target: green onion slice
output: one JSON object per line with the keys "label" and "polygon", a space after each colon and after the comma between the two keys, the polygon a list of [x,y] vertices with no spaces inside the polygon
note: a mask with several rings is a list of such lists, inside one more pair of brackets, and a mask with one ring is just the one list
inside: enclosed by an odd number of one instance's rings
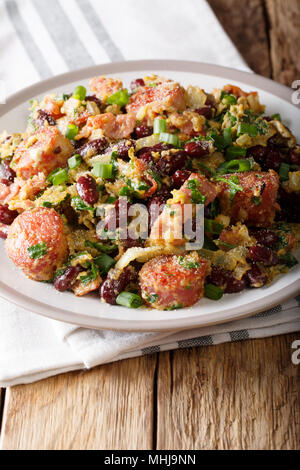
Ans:
{"label": "green onion slice", "polygon": [[73,140],[75,138],[79,131],[79,127],[73,124],[69,124],[66,131],[65,135],[68,139]]}
{"label": "green onion slice", "polygon": [[92,173],[97,177],[103,178],[104,179],[108,179],[112,178],[113,174],[113,165],[111,164],[106,164],[98,162],[95,162],[93,165]]}
{"label": "green onion slice", "polygon": [[82,161],[82,157],[78,154],[75,155],[68,159],[68,165],[70,169],[75,169],[80,166],[80,165]]}
{"label": "green onion slice", "polygon": [[87,89],[86,88],[82,86],[77,86],[79,87],[76,87],[73,94],[73,98],[77,99],[81,101],[84,101],[86,97],[87,91]]}
{"label": "green onion slice", "polygon": [[256,137],[258,134],[258,127],[253,124],[244,123],[240,123],[238,126],[237,133],[238,136],[245,134],[247,134],[251,137]]}
{"label": "green onion slice", "polygon": [[179,146],[179,139],[178,135],[174,134],[166,133],[167,132],[162,132],[159,134],[159,138],[160,142],[162,142],[173,145],[174,146]]}
{"label": "green onion slice", "polygon": [[220,288],[212,284],[206,284],[205,286],[204,293],[205,297],[206,297],[213,300],[219,300],[222,298],[223,294],[223,290]]}
{"label": "green onion slice", "polygon": [[235,159],[238,156],[244,156],[244,158],[247,154],[247,150],[248,149],[237,146],[231,146],[227,148],[226,153],[226,159],[231,160],[231,159]]}
{"label": "green onion slice", "polygon": [[285,181],[289,179],[289,177],[290,165],[286,163],[281,163],[279,171],[279,176],[281,181]]}
{"label": "green onion slice", "polygon": [[61,185],[65,184],[68,180],[68,171],[67,169],[57,168],[57,169],[53,171],[48,175],[47,180],[55,186]]}
{"label": "green onion slice", "polygon": [[119,305],[130,308],[139,308],[143,303],[143,302],[140,296],[136,294],[124,291],[117,296],[116,303]]}
{"label": "green onion slice", "polygon": [[115,104],[121,107],[126,106],[128,103],[130,98],[129,93],[127,89],[123,89],[119,90],[110,96],[106,101],[107,104]]}
{"label": "green onion slice", "polygon": [[225,162],[219,166],[217,170],[217,174],[222,174],[238,172],[245,172],[250,171],[251,167],[251,164],[249,160],[239,160],[235,159],[227,162]]}
{"label": "green onion slice", "polygon": [[111,257],[104,253],[103,252],[100,256],[94,259],[95,264],[97,265],[101,274],[107,274],[111,268],[115,265],[116,261]]}
{"label": "green onion slice", "polygon": [[153,129],[153,133],[155,134],[159,134],[165,132],[166,132],[167,124],[167,123],[166,119],[156,118],[154,120]]}

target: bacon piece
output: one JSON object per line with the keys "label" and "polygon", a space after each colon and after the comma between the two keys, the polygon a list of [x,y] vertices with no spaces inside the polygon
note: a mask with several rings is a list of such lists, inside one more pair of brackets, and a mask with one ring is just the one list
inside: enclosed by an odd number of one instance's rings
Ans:
{"label": "bacon piece", "polygon": [[56,127],[51,126],[42,128],[23,141],[16,150],[11,165],[18,176],[24,179],[28,179],[41,172],[47,175],[53,170],[58,167],[66,167],[68,158],[73,154],[73,147],[70,141],[60,133]]}
{"label": "bacon piece", "polygon": [[92,78],[89,84],[92,93],[96,94],[97,98],[98,98],[105,103],[109,96],[115,93],[123,87],[123,83],[120,79],[108,78],[102,76]]}

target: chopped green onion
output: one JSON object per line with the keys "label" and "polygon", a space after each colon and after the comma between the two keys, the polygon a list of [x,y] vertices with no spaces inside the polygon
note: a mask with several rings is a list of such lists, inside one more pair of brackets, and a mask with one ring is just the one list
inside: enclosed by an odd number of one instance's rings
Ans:
{"label": "chopped green onion", "polygon": [[279,258],[280,262],[280,263],[284,264],[289,268],[291,268],[298,264],[298,260],[295,257],[295,256],[290,253],[287,253]]}
{"label": "chopped green onion", "polygon": [[223,134],[225,145],[225,146],[229,146],[231,144],[232,140],[232,128],[230,127],[228,127],[223,130]]}
{"label": "chopped green onion", "polygon": [[153,129],[153,133],[155,134],[159,134],[163,132],[166,132],[167,124],[166,119],[156,118],[154,120]]}
{"label": "chopped green onion", "polygon": [[85,204],[83,200],[78,196],[74,196],[76,197],[72,197],[72,203],[76,211],[77,210],[85,210],[94,211],[94,208]]}
{"label": "chopped green onion", "polygon": [[66,169],[58,168],[50,173],[47,178],[47,180],[55,186],[61,185],[66,183],[68,180],[68,170]]}
{"label": "chopped green onion", "polygon": [[107,274],[111,268],[115,265],[116,261],[111,257],[104,253],[103,252],[100,256],[94,259],[95,264],[97,265],[102,275],[103,274]]}
{"label": "chopped green onion", "polygon": [[251,137],[256,137],[258,134],[258,128],[253,124],[241,123],[238,125],[237,134],[239,136],[244,134],[248,134]]}
{"label": "chopped green onion", "polygon": [[71,124],[69,124],[66,131],[65,135],[68,139],[73,140],[75,138],[79,131],[79,127],[75,125]]}
{"label": "chopped green onion", "polygon": [[205,286],[204,293],[205,297],[206,297],[213,300],[219,300],[222,298],[223,294],[223,290],[220,288],[212,284],[206,284]]}
{"label": "chopped green onion", "polygon": [[87,91],[87,89],[86,88],[82,86],[77,86],[79,87],[76,87],[73,94],[73,98],[77,99],[81,101],[84,101],[86,97]]}
{"label": "chopped green onion", "polygon": [[247,150],[248,149],[237,146],[230,146],[232,147],[228,147],[226,151],[226,159],[231,160],[231,159],[235,159],[238,156],[246,156],[247,154]]}
{"label": "chopped green onion", "polygon": [[129,93],[127,89],[123,89],[119,90],[110,96],[106,101],[107,104],[115,104],[121,107],[126,106],[128,103],[130,98]]}
{"label": "chopped green onion", "polygon": [[218,251],[218,246],[214,243],[212,239],[211,239],[205,235],[204,237],[204,241],[203,248],[204,249],[212,251]]}
{"label": "chopped green onion", "polygon": [[160,142],[162,142],[170,144],[174,146],[178,146],[179,144],[179,140],[178,135],[174,134],[166,133],[167,132],[162,132],[159,134],[159,138]]}
{"label": "chopped green onion", "polygon": [[87,274],[80,277],[80,281],[85,285],[90,284],[88,283],[94,282],[97,278],[99,274],[99,271],[97,266],[93,263],[91,263],[90,266],[91,271]]}
{"label": "chopped green onion", "polygon": [[289,177],[290,165],[286,163],[281,163],[279,171],[279,176],[281,181],[285,181],[289,179]]}
{"label": "chopped green onion", "polygon": [[276,120],[281,121],[282,119],[281,120],[281,115],[278,113],[274,114],[270,117],[274,120]]}
{"label": "chopped green onion", "polygon": [[112,204],[116,202],[117,198],[118,197],[113,196],[109,196],[106,202],[108,204]]}
{"label": "chopped green onion", "polygon": [[52,203],[47,201],[45,201],[42,203],[42,207],[51,208],[53,207]]}
{"label": "chopped green onion", "polygon": [[68,165],[70,169],[75,169],[80,166],[80,165],[82,161],[82,157],[78,154],[75,155],[68,159]]}
{"label": "chopped green onion", "polygon": [[124,186],[124,188],[123,186],[119,192],[119,195],[122,196],[130,196],[132,192],[132,189],[128,186]]}
{"label": "chopped green onion", "polygon": [[27,250],[31,259],[39,259],[45,255],[46,253],[47,255],[47,246],[45,242],[43,242],[38,244],[37,244],[27,248]]}
{"label": "chopped green onion", "polygon": [[111,164],[106,164],[98,162],[95,162],[93,165],[92,173],[97,177],[103,178],[104,179],[108,179],[112,178],[113,172],[113,165]]}
{"label": "chopped green onion", "polygon": [[206,233],[210,233],[216,235],[220,235],[224,227],[223,225],[219,223],[214,220],[209,219],[205,218],[204,221],[204,230]]}
{"label": "chopped green onion", "polygon": [[130,308],[139,308],[143,303],[143,302],[140,296],[136,294],[124,291],[119,294],[116,300],[116,302],[118,305]]}
{"label": "chopped green onion", "polygon": [[235,96],[224,91],[222,91],[221,94],[221,101],[223,101],[224,100],[226,104],[228,104],[232,105],[237,104],[237,100]]}
{"label": "chopped green onion", "polygon": [[249,160],[230,160],[230,161],[222,163],[218,168],[217,170],[217,174],[222,174],[238,172],[243,172],[250,171],[251,167],[251,164]]}
{"label": "chopped green onion", "polygon": [[88,240],[85,241],[85,246],[91,248],[98,249],[96,250],[101,251],[104,253],[110,253],[115,250],[116,250],[116,245],[107,245],[101,244],[97,242],[92,242]]}

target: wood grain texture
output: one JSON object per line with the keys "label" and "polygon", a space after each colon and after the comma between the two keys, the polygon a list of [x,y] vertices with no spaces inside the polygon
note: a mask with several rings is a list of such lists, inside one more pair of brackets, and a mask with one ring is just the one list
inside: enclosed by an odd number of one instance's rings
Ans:
{"label": "wood grain texture", "polygon": [[271,72],[271,68],[266,20],[264,13],[264,5],[263,0],[208,0],[208,1],[225,30],[251,69],[255,72],[264,76],[270,76]]}
{"label": "wood grain texture", "polygon": [[82,372],[65,374],[30,385],[13,387],[8,390],[3,419],[1,449],[45,449],[49,450],[100,449],[153,449],[153,397],[156,356],[148,356],[102,366],[87,372]]}
{"label": "wood grain texture", "polygon": [[299,54],[300,40],[300,0],[266,0],[266,6],[269,18],[272,67],[273,71],[273,79],[290,86],[295,79],[300,79],[300,58]]}
{"label": "wood grain texture", "polygon": [[299,367],[291,363],[291,343],[298,335],[287,335],[263,340],[253,340],[216,346],[196,348],[160,354],[158,372],[157,449],[190,449],[297,449],[300,445],[300,434]]}

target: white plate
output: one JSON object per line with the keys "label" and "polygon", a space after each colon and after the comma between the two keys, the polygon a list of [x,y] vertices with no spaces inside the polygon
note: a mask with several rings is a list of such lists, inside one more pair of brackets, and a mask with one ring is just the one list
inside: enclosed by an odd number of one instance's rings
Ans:
{"label": "white plate", "polygon": [[[258,289],[248,290],[238,294],[225,295],[220,302],[203,299],[193,307],[170,312],[147,309],[130,309],[102,304],[96,294],[79,299],[71,293],[59,293],[50,285],[31,281],[13,266],[5,254],[4,243],[0,243],[0,258],[1,262],[0,279],[0,296],[28,310],[54,319],[87,327],[116,330],[149,331],[183,329],[230,321],[264,310],[282,302],[300,291],[300,266],[295,266],[288,274],[277,278],[270,286]],[[95,75],[105,75],[121,77],[127,86],[132,79],[153,72],[178,80],[184,85],[197,84],[208,91],[228,83],[233,83],[246,89],[259,91],[261,102],[267,104],[267,114],[279,112],[299,141],[300,137],[299,120],[300,116],[299,109],[293,105],[291,98],[294,91],[263,77],[222,67],[194,62],[153,60],[116,63],[97,66],[73,72],[55,77],[28,88],[10,97],[5,105],[0,106],[0,130],[6,129],[10,132],[24,131],[30,99],[41,96],[49,92],[70,92],[79,84],[87,85],[90,78]]]}

